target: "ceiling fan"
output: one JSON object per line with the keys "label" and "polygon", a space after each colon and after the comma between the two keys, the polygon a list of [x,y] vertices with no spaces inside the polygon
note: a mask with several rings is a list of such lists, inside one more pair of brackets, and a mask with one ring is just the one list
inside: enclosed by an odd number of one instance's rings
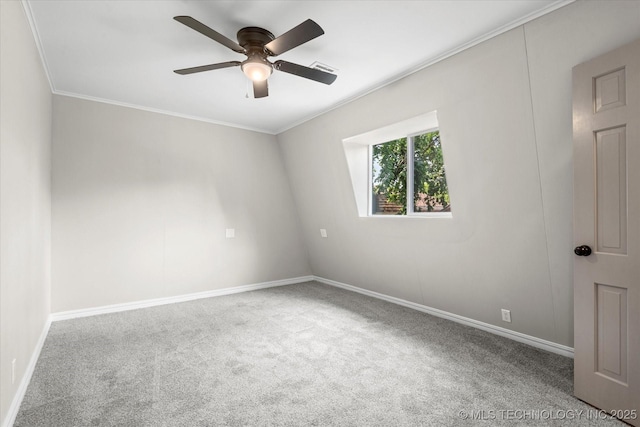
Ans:
{"label": "ceiling fan", "polygon": [[310,18],[277,38],[270,32],[260,27],[246,27],[239,30],[237,34],[237,43],[189,16],[175,16],[175,20],[185,25],[236,52],[247,55],[247,59],[243,61],[231,61],[175,70],[175,73],[183,75],[231,67],[240,66],[245,75],[253,82],[253,90],[255,99],[268,96],[268,85],[267,80],[274,69],[329,85],[335,81],[337,76],[333,74],[312,68],[281,60],[270,62],[267,58],[271,56],[277,56],[324,34],[322,28]]}

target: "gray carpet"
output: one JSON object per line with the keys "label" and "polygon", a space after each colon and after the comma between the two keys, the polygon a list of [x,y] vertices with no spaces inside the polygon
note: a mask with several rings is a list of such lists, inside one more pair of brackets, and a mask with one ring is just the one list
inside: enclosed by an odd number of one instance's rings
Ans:
{"label": "gray carpet", "polygon": [[[572,360],[484,332],[366,296],[313,282],[170,305],[53,323],[14,426],[280,426],[361,426],[548,425],[622,425],[613,420],[524,420],[516,413],[499,412],[507,410],[547,411],[555,417],[558,410],[587,411],[592,408],[572,397]],[[480,411],[484,421],[465,420],[459,416],[460,411]]]}

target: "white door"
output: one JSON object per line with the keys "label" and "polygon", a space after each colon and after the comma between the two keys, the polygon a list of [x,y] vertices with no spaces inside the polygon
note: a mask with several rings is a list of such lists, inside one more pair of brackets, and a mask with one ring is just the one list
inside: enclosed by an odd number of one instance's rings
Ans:
{"label": "white door", "polygon": [[574,236],[576,244],[574,266],[574,339],[575,351],[574,392],[577,397],[636,426],[640,426],[640,321],[640,39],[597,58],[577,66],[573,70],[574,210]]}

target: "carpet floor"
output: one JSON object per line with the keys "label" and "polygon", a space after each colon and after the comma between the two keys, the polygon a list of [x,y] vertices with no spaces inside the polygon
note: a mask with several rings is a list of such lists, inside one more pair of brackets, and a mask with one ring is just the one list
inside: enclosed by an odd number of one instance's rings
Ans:
{"label": "carpet floor", "polygon": [[15,426],[316,426],[589,425],[623,425],[617,421],[598,417],[595,409],[572,397],[573,360],[543,351],[492,334],[369,297],[313,282],[105,315],[53,322],[17,417]]}

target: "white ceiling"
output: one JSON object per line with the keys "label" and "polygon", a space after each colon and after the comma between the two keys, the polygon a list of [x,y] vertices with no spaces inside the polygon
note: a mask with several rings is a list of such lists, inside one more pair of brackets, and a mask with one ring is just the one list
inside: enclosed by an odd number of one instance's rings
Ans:
{"label": "white ceiling", "polygon": [[[196,1],[189,0],[139,1],[30,1],[26,3],[31,22],[35,29],[54,92],[95,99],[271,133],[278,133],[464,48],[564,5],[568,0],[382,1]],[[177,15],[189,15],[233,40],[237,31],[244,26],[259,26],[271,31],[277,37],[310,17],[326,31],[324,35],[283,54],[277,58],[308,66],[317,60],[338,69],[336,82],[329,86],[277,71],[269,79],[270,97],[260,99],[246,98],[250,82],[237,67],[183,76],[172,73],[176,69],[246,58],[171,19]]]}

